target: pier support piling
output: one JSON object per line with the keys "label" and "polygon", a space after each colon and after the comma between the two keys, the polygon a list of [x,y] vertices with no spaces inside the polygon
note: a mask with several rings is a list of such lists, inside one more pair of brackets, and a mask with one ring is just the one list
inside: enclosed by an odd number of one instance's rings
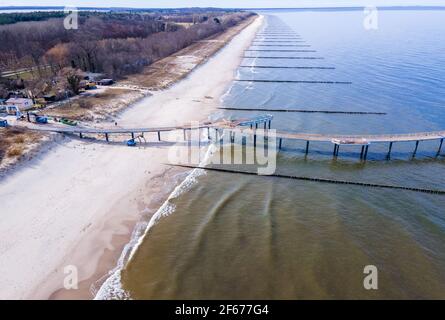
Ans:
{"label": "pier support piling", "polygon": [[439,156],[440,155],[443,142],[444,139],[442,138],[440,141],[439,147],[437,152],[436,156]]}
{"label": "pier support piling", "polygon": [[393,143],[392,140],[389,145],[388,153],[387,156],[388,161],[389,160],[391,156],[391,152]]}
{"label": "pier support piling", "polygon": [[415,147],[412,157],[414,158],[416,155],[419,143],[419,141],[416,141]]}
{"label": "pier support piling", "polygon": [[369,147],[369,145],[366,145],[364,152],[363,159],[365,161],[366,161]]}
{"label": "pier support piling", "polygon": [[338,156],[339,146],[338,144],[334,144],[334,146],[333,157],[337,157]]}

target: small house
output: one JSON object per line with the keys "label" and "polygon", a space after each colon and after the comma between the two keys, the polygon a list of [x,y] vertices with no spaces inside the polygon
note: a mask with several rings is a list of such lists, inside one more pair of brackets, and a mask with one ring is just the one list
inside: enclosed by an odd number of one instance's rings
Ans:
{"label": "small house", "polygon": [[12,106],[16,106],[21,110],[27,110],[33,107],[33,103],[34,104],[32,99],[24,98],[11,98],[6,101],[6,103],[7,105]]}

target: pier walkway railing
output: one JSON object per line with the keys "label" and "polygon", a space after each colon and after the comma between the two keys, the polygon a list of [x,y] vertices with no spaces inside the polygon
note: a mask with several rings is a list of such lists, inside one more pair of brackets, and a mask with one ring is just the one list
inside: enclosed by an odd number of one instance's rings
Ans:
{"label": "pier walkway railing", "polygon": [[[104,135],[106,140],[109,141],[109,136],[115,134],[129,134],[133,140],[136,134],[140,134],[153,132],[157,133],[158,139],[161,142],[161,133],[182,130],[186,140],[186,132],[192,130],[207,129],[209,138],[210,138],[210,129],[215,129],[217,140],[222,136],[218,132],[225,130],[233,132],[237,131],[254,136],[254,143],[256,147],[257,136],[267,136],[271,127],[272,115],[267,114],[248,119],[226,120],[211,122],[206,122],[196,125],[188,125],[164,127],[134,128],[103,128],[73,127],[58,125],[41,125],[30,123],[20,125],[28,129],[42,131],[77,135],[81,138],[88,134],[99,135]],[[393,143],[398,142],[416,142],[415,148],[412,155],[415,156],[420,141],[434,140],[438,140],[439,144],[437,154],[440,155],[445,135],[445,130],[439,131],[408,133],[401,134],[353,135],[323,134],[303,133],[284,131],[274,131],[274,135],[278,141],[279,149],[281,149],[283,140],[295,140],[306,141],[306,155],[309,151],[309,145],[311,141],[326,142],[331,142],[334,146],[333,156],[338,156],[340,145],[354,145],[361,146],[360,158],[366,160],[368,149],[371,143],[388,143],[389,145],[387,157],[390,158]],[[264,127],[259,131],[260,125]]]}

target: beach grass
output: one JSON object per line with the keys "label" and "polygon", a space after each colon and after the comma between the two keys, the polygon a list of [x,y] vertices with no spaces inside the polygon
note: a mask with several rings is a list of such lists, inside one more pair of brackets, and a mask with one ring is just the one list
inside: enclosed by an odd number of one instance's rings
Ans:
{"label": "beach grass", "polygon": [[40,133],[36,132],[26,131],[20,129],[14,128],[5,128],[0,131],[0,169],[6,165],[13,160],[19,158],[23,155],[28,151],[32,149],[35,144],[39,142],[44,135]]}

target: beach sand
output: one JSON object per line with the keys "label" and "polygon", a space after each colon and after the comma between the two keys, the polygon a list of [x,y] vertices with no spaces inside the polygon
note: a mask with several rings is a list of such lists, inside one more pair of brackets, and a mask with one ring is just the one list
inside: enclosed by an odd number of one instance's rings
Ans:
{"label": "beach sand", "polygon": [[[150,143],[143,147],[129,148],[122,144],[106,144],[66,137],[48,152],[29,161],[0,182],[0,299],[60,299],[92,299],[94,292],[90,292],[91,284],[112,269],[138,222],[147,221],[177,184],[184,176],[184,170],[167,165],[169,144]],[[192,121],[203,121],[214,111],[233,78],[243,52],[250,43],[262,22],[260,16],[213,57],[193,71],[190,75],[170,88],[143,99],[121,114],[117,121],[121,127],[138,126],[153,127],[188,124]],[[63,286],[65,275],[64,268],[71,265],[77,267],[80,285],[78,290],[64,290]],[[157,141],[156,133],[147,140]]]}

